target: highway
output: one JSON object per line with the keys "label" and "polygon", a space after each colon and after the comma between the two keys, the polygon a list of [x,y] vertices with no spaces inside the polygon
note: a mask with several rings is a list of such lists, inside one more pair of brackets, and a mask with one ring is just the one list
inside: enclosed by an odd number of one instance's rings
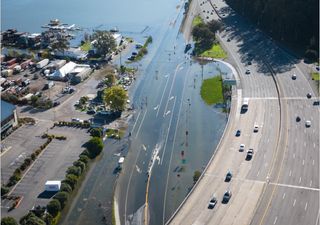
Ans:
{"label": "highway", "polygon": [[143,74],[137,81],[134,88],[131,101],[134,106],[135,111],[132,122],[128,129],[132,134],[129,139],[129,146],[122,172],[118,179],[115,194],[115,198],[119,206],[119,215],[121,224],[164,224],[185,197],[193,183],[192,177],[195,170],[202,170],[208,161],[208,156],[212,155],[214,150],[212,147],[217,145],[226,123],[226,114],[219,108],[207,105],[201,100],[200,91],[202,80],[218,74],[218,66],[224,72],[228,72],[229,68],[222,64],[214,62],[201,66],[192,60],[188,54],[184,54],[185,46],[185,41],[179,31],[183,15],[181,9],[164,27],[163,33],[157,34],[158,38],[154,41],[146,58],[141,62]]}
{"label": "highway", "polygon": [[[279,47],[275,43],[237,15],[222,1],[217,0],[210,2],[198,1],[203,18],[209,20],[218,18],[217,14],[210,15],[213,6],[225,25],[225,29],[218,36],[228,53],[240,76],[240,82],[237,86],[237,94],[234,98],[233,108],[225,135],[212,161],[209,165],[203,177],[173,218],[169,222],[173,224],[312,224],[319,224],[319,107],[312,104],[317,98],[307,99],[306,94],[311,92],[314,97],[315,93],[309,83],[308,74],[303,73],[306,66]],[[245,153],[237,151],[241,142],[255,151],[252,161],[244,161]],[[250,101],[248,113],[239,114],[239,101],[235,98],[249,97]],[[223,193],[227,190],[231,190],[233,194],[228,204],[221,204]],[[218,203],[213,210],[207,209],[210,199],[214,194],[218,199]],[[223,182],[227,170],[231,170],[234,175],[230,183]],[[259,133],[252,133],[254,123],[259,125]],[[240,137],[234,137],[236,128],[243,130]],[[312,124],[310,128],[305,127],[305,120],[310,120]],[[298,76],[295,81],[291,77],[294,72]],[[296,116],[301,116],[301,122],[296,122]],[[250,69],[250,74],[245,74],[246,69]]]}

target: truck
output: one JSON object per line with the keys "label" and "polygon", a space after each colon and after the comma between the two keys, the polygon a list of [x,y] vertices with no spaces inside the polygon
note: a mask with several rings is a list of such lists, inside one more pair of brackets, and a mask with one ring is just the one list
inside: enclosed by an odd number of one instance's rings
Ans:
{"label": "truck", "polygon": [[248,109],[249,103],[249,98],[244,98],[243,101],[241,109],[241,113],[245,113]]}
{"label": "truck", "polygon": [[60,189],[61,185],[61,181],[55,180],[51,180],[53,181],[48,180],[47,182],[46,180],[45,187],[45,191],[54,192],[58,192]]}
{"label": "truck", "polygon": [[44,59],[40,61],[36,64],[37,69],[41,69],[47,65],[48,65],[49,61],[49,59]]}
{"label": "truck", "polygon": [[45,84],[43,89],[45,89],[43,90],[49,89],[53,87],[55,85],[53,81],[47,81],[49,82]]}
{"label": "truck", "polygon": [[3,70],[1,71],[1,75],[4,77],[8,77],[13,75],[13,70],[11,69],[6,69],[8,70]]}

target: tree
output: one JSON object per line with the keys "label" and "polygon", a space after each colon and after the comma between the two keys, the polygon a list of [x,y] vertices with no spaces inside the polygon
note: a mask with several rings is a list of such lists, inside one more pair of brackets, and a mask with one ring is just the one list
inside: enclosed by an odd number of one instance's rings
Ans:
{"label": "tree", "polygon": [[5,186],[1,186],[1,196],[3,196],[9,192],[9,188]]}
{"label": "tree", "polygon": [[222,25],[220,21],[215,20],[211,20],[208,24],[208,28],[209,28],[211,32],[215,33],[220,30],[222,29]]}
{"label": "tree", "polygon": [[72,189],[74,189],[76,184],[78,180],[78,177],[76,175],[72,174],[67,174],[66,176],[66,180],[65,178],[64,183],[65,183],[69,184]]}
{"label": "tree", "polygon": [[67,193],[71,193],[72,192],[72,188],[71,187],[68,183],[64,182],[62,182],[61,185],[60,191],[67,192]]}
{"label": "tree", "polygon": [[14,218],[12,217],[3,217],[1,221],[1,225],[18,225],[18,224]]}
{"label": "tree", "polygon": [[78,177],[79,177],[81,173],[81,169],[75,166],[72,166],[68,168],[66,173],[68,174],[72,174]]}
{"label": "tree", "polygon": [[92,128],[90,132],[91,136],[96,137],[97,137],[101,138],[103,134],[102,128]]}
{"label": "tree", "polygon": [[60,38],[60,39],[55,40],[57,41],[52,42],[50,46],[52,50],[56,50],[64,53],[64,51],[68,49],[70,45],[69,41],[68,40],[64,38]]}
{"label": "tree", "polygon": [[94,158],[101,153],[101,152],[103,148],[103,143],[101,139],[102,138],[94,137],[92,138],[86,143],[86,147],[89,152],[90,156],[90,158]]}
{"label": "tree", "polygon": [[54,217],[56,217],[61,210],[61,206],[59,201],[56,199],[54,199],[50,201],[47,205],[47,211]]}
{"label": "tree", "polygon": [[97,30],[93,35],[94,40],[93,45],[96,49],[98,53],[104,56],[105,56],[110,53],[116,49],[116,42],[114,38],[111,33],[107,31],[103,31]]}
{"label": "tree", "polygon": [[80,155],[79,157],[79,161],[80,161],[86,164],[90,161],[89,160],[88,156],[84,155]]}
{"label": "tree", "polygon": [[19,222],[22,225],[46,225],[46,223],[42,220],[36,216],[35,215],[34,213],[30,212],[29,213],[21,218]]}
{"label": "tree", "polygon": [[105,76],[105,80],[104,81],[108,88],[109,87],[110,87],[114,85],[116,81],[116,78],[114,74],[113,73],[109,73]]}
{"label": "tree", "polygon": [[62,209],[64,208],[68,200],[69,196],[70,195],[66,192],[61,191],[59,192],[52,198],[58,200],[60,202],[61,208]]}
{"label": "tree", "polygon": [[201,172],[197,170],[194,172],[193,178],[194,184],[197,182],[201,175]]}
{"label": "tree", "polygon": [[105,104],[106,104],[111,107],[109,108],[114,111],[123,111],[125,108],[126,102],[128,98],[126,91],[120,86],[115,86],[105,89],[103,99]]}
{"label": "tree", "polygon": [[73,165],[81,170],[81,174],[82,173],[85,171],[86,165],[85,163],[79,160],[78,160],[74,162]]}

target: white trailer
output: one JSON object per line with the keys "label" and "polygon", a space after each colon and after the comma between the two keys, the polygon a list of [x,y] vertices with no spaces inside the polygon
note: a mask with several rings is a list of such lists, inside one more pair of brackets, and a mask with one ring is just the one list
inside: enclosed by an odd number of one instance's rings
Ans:
{"label": "white trailer", "polygon": [[50,181],[50,180],[46,182],[45,185],[45,191],[59,191],[61,186],[61,181],[55,181],[57,180]]}
{"label": "white trailer", "polygon": [[47,65],[48,65],[49,61],[49,59],[44,59],[40,61],[36,64],[36,67],[39,69],[41,69]]}

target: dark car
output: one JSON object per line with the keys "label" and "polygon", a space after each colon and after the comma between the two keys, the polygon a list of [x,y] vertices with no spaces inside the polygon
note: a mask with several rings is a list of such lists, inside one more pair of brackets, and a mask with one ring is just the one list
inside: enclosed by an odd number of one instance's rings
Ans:
{"label": "dark car", "polygon": [[252,159],[254,153],[253,149],[250,149],[247,151],[246,160],[248,160],[248,161]]}
{"label": "dark car", "polygon": [[237,130],[235,136],[239,137],[241,134],[241,130]]}
{"label": "dark car", "polygon": [[89,110],[88,109],[87,114],[92,115],[96,113],[96,111],[92,109],[93,110]]}
{"label": "dark car", "polygon": [[229,171],[228,171],[225,178],[225,182],[227,182],[231,181],[232,177],[232,173]]}
{"label": "dark car", "polygon": [[217,200],[214,196],[210,201],[208,207],[208,209],[213,209],[217,203]]}
{"label": "dark car", "polygon": [[226,204],[227,203],[228,203],[232,195],[231,191],[226,191],[224,194],[222,201],[222,203]]}
{"label": "dark car", "polygon": [[309,94],[308,92],[307,97],[309,100],[312,96],[312,94],[310,93]]}
{"label": "dark car", "polygon": [[60,103],[59,101],[55,101],[54,103],[53,101],[53,107],[55,107],[61,104]]}

